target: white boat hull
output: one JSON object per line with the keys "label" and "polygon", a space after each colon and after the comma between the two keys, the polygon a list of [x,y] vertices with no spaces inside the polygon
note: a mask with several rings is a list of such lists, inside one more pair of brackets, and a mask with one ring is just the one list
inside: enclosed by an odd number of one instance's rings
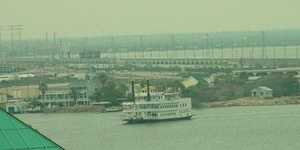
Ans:
{"label": "white boat hull", "polygon": [[124,122],[129,124],[136,123],[146,123],[155,122],[168,121],[183,120],[187,120],[191,119],[193,115],[189,115],[187,116],[179,117],[175,118],[177,117],[173,118],[165,118],[161,119],[163,118],[159,119],[142,119],[144,118],[136,119],[125,119],[123,120]]}

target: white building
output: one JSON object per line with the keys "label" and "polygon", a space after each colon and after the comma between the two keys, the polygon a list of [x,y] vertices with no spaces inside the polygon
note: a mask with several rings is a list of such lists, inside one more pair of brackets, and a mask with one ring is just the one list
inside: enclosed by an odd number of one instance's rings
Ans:
{"label": "white building", "polygon": [[259,86],[261,87],[254,88],[251,92],[251,96],[256,97],[273,97],[273,90],[269,88],[264,86]]}
{"label": "white building", "polygon": [[22,99],[11,99],[10,101],[9,99],[5,105],[5,108],[7,112],[12,113],[24,113],[27,107],[28,103],[23,101]]}
{"label": "white building", "polygon": [[85,85],[87,84],[79,83],[64,83],[60,84],[50,84],[48,85],[48,89],[43,97],[42,95],[40,101],[40,102],[46,104],[54,105],[61,104],[65,106],[70,106],[76,104],[80,104],[85,105],[89,104],[88,91],[88,87]]}
{"label": "white building", "polygon": [[0,93],[0,105],[2,103],[6,103],[7,101],[7,94],[3,93]]}

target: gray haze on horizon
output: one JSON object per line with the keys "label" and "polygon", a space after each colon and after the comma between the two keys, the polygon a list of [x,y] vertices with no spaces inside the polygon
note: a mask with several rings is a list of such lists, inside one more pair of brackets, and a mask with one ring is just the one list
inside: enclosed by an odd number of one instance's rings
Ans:
{"label": "gray haze on horizon", "polygon": [[56,32],[60,35],[79,36],[106,35],[133,34],[150,34],[163,33],[186,32],[205,32],[226,31],[249,30],[264,30],[275,29],[300,28],[300,22],[299,16],[300,8],[300,0],[228,0],[224,1],[216,0],[149,0],[88,0],[84,1],[80,0],[76,1],[72,0],[0,0],[0,25],[19,24],[24,25],[24,36],[39,36],[45,32]]}

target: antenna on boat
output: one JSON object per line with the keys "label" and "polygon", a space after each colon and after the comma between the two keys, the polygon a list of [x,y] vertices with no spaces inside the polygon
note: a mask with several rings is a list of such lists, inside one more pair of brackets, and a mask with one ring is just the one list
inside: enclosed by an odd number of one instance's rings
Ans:
{"label": "antenna on boat", "polygon": [[149,80],[147,80],[147,100],[150,101],[151,100],[150,93],[150,89]]}
{"label": "antenna on boat", "polygon": [[131,84],[132,88],[131,86],[132,90],[132,99],[135,103],[135,92],[134,85],[134,81],[131,81]]}

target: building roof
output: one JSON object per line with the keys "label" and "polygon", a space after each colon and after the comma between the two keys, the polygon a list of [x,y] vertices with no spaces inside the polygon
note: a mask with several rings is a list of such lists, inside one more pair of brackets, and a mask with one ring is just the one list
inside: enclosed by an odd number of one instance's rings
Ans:
{"label": "building roof", "polygon": [[73,82],[68,85],[71,87],[87,87],[87,84],[89,84],[85,81],[76,81],[78,82]]}
{"label": "building roof", "polygon": [[183,81],[182,82],[183,86],[186,88],[191,87],[197,85],[199,81],[193,77],[191,75],[190,77],[186,79]]}
{"label": "building roof", "polygon": [[48,86],[47,92],[56,91],[69,91],[70,89],[70,83],[57,83],[55,84],[50,84],[46,85]]}
{"label": "building roof", "polygon": [[5,93],[0,92],[0,96],[3,96],[1,95],[6,96],[8,95]]}
{"label": "building roof", "polygon": [[262,86],[258,87],[252,90],[257,90],[258,89],[268,91],[272,91],[272,89],[265,86]]}
{"label": "building roof", "polygon": [[108,101],[101,101],[99,102],[93,102],[92,105],[110,105],[112,103]]}
{"label": "building roof", "polygon": [[298,74],[293,77],[300,79],[300,74]]}
{"label": "building roof", "polygon": [[63,148],[45,136],[40,133],[39,132],[10,114],[1,109],[0,110],[0,121],[1,119],[0,128],[0,150],[15,150],[19,149],[26,150],[64,150],[64,148]]}
{"label": "building roof", "polygon": [[22,98],[35,97],[39,96],[40,92],[37,85],[31,85],[25,86],[26,85],[22,86],[12,86],[5,88],[0,88],[0,92],[2,93],[6,93],[6,94],[15,98]]}
{"label": "building roof", "polygon": [[249,75],[248,80],[252,81],[257,80],[261,78],[260,76],[250,76]]}

